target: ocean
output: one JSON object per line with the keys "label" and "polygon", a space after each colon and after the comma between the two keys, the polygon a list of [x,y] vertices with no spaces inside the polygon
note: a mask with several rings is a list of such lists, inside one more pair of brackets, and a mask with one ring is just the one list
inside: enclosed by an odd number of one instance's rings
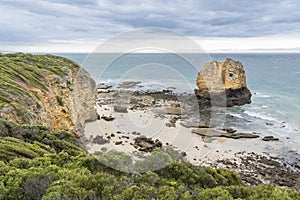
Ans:
{"label": "ocean", "polygon": [[100,54],[94,55],[66,53],[59,55],[67,57],[81,64],[99,84],[101,82],[115,86],[119,83],[126,81],[140,81],[138,90],[151,90],[172,89],[176,92],[192,92],[196,87],[195,82],[197,74],[205,62],[210,60],[225,61],[227,57],[240,61],[244,66],[247,77],[247,85],[252,93],[252,103],[247,105],[240,106],[226,109],[228,114],[241,119],[240,124],[236,124],[237,128],[247,131],[259,132],[263,135],[272,135],[279,138],[281,142],[291,151],[300,152],[300,140],[299,136],[300,132],[300,54],[294,53],[285,54],[281,53],[272,54],[266,53],[242,53],[238,54],[222,53],[213,53],[208,55],[186,54],[182,55],[153,53],[125,54],[121,56],[114,54]]}

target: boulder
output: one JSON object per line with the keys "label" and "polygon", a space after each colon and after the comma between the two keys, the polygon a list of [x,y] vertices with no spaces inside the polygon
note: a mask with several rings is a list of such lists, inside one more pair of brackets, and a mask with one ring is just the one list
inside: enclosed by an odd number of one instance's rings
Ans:
{"label": "boulder", "polygon": [[106,121],[113,121],[115,118],[111,116],[103,116],[100,118]]}
{"label": "boulder", "polygon": [[174,123],[169,122],[165,124],[167,127],[176,127],[176,124]]}
{"label": "boulder", "polygon": [[128,111],[126,106],[115,105],[114,107],[114,111],[116,112],[123,113],[127,113]]}
{"label": "boulder", "polygon": [[103,145],[104,144],[109,143],[109,140],[108,140],[104,138],[102,137],[104,136],[97,135],[94,139],[93,137],[92,143],[95,144]]}
{"label": "boulder", "polygon": [[272,136],[266,136],[261,140],[268,141],[279,141],[279,138],[275,138]]}
{"label": "boulder", "polygon": [[157,139],[155,140],[150,139],[152,138],[148,138],[144,136],[141,136],[134,139],[134,141],[135,141],[133,145],[134,146],[140,151],[147,152],[151,152],[156,148],[160,148],[162,147],[162,143],[158,140]]}
{"label": "boulder", "polygon": [[115,145],[120,145],[124,142],[120,141],[115,142]]}
{"label": "boulder", "polygon": [[251,103],[251,93],[246,84],[246,74],[243,65],[239,62],[228,58],[225,62],[219,62],[215,61],[206,63],[202,69],[198,74],[196,82],[199,89],[195,89],[195,93],[197,97],[201,104],[207,104],[215,106],[228,106],[226,107],[238,106]]}

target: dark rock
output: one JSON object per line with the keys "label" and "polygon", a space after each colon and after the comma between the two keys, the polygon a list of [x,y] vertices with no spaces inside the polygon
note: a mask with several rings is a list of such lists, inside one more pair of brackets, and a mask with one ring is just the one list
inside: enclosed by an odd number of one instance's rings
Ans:
{"label": "dark rock", "polygon": [[280,163],[274,159],[269,158],[271,159],[265,157],[261,157],[258,161],[258,162],[263,164],[265,165],[277,167],[280,167]]}
{"label": "dark rock", "polygon": [[131,133],[133,134],[131,135],[140,135],[141,133],[135,131]]}
{"label": "dark rock", "polygon": [[223,128],[222,130],[227,132],[228,133],[235,133],[237,130],[230,128]]}
{"label": "dark rock", "polygon": [[169,127],[176,127],[176,124],[174,123],[166,123],[166,126]]}
{"label": "dark rock", "polygon": [[183,152],[181,153],[182,157],[183,157],[187,156],[186,152]]}
{"label": "dark rock", "polygon": [[160,148],[162,147],[162,143],[158,140],[153,141],[151,138],[148,138],[144,136],[141,136],[134,139],[134,141],[135,141],[133,145],[134,147],[139,149],[140,151],[147,152],[151,152],[156,148]]}
{"label": "dark rock", "polygon": [[165,89],[161,91],[164,93],[172,93],[174,91],[171,90]]}
{"label": "dark rock", "polygon": [[104,138],[102,137],[104,136],[101,136],[97,135],[94,139],[93,137],[92,143],[101,145],[104,144],[109,143],[109,140],[108,140]]}
{"label": "dark rock", "polygon": [[170,101],[176,101],[178,100],[177,96],[172,93],[168,93],[160,91],[135,91],[134,94],[135,96],[144,95],[148,95],[154,98],[155,101],[160,99]]}
{"label": "dark rock", "polygon": [[238,106],[251,103],[251,93],[249,89],[245,87],[237,89],[226,89],[223,91],[208,91],[196,89],[194,90],[196,95],[198,99],[199,107],[201,108],[205,106],[209,106],[208,107],[212,106],[229,107]]}
{"label": "dark rock", "polygon": [[178,118],[172,118],[171,120],[170,118],[170,123],[174,123],[175,124],[177,122]]}
{"label": "dark rock", "polygon": [[115,145],[120,145],[124,142],[120,141],[115,142]]}
{"label": "dark rock", "polygon": [[123,113],[128,113],[127,107],[125,106],[115,105],[114,108],[115,113],[116,112]]}
{"label": "dark rock", "polygon": [[275,138],[272,136],[266,136],[261,140],[268,141],[279,141],[279,138]]}
{"label": "dark rock", "polygon": [[237,134],[232,134],[232,138],[236,139],[245,138],[259,138],[259,135],[258,135],[251,133],[235,133]]}
{"label": "dark rock", "polygon": [[243,154],[245,153],[238,153],[234,155],[240,159],[241,165],[237,166],[230,162],[225,162],[225,160],[219,160],[219,162],[225,164],[229,168],[237,171],[241,177],[242,181],[249,185],[257,185],[262,183],[266,183],[274,184],[278,186],[288,187],[293,188],[299,188],[300,174],[299,170],[291,170],[293,167],[285,159],[281,158],[277,158],[270,156],[266,156],[253,153]]}
{"label": "dark rock", "polygon": [[271,126],[273,126],[273,123],[269,122],[266,122],[266,125]]}
{"label": "dark rock", "polygon": [[106,121],[113,121],[115,118],[111,116],[103,116],[100,118]]}

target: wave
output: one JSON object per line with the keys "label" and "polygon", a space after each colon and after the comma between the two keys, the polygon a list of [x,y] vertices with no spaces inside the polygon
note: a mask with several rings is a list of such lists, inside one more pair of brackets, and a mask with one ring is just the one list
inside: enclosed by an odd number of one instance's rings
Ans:
{"label": "wave", "polygon": [[276,120],[276,119],[265,114],[256,112],[249,111],[245,110],[247,111],[243,111],[245,112],[243,113],[253,117],[261,119],[270,121],[274,121],[278,122],[278,120]]}
{"label": "wave", "polygon": [[253,95],[258,98],[273,98],[276,96],[273,96],[269,95],[256,92],[254,92]]}
{"label": "wave", "polygon": [[230,115],[235,117],[238,118],[243,119],[244,117],[240,114],[230,113]]}

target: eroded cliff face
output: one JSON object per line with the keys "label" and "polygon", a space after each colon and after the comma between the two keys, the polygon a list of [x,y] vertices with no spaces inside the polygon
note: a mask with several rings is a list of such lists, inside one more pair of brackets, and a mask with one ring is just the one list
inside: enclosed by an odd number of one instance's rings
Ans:
{"label": "eroded cliff face", "polygon": [[[83,126],[86,121],[96,120],[96,112],[94,108],[95,104],[96,85],[87,72],[83,68],[79,67],[74,69],[67,68],[63,68],[65,73],[63,76],[51,75],[45,77],[48,83],[49,83],[48,92],[45,93],[41,92],[40,95],[44,98],[41,98],[42,104],[41,115],[41,119],[39,119],[42,123],[46,123],[45,125],[56,130],[67,130],[73,132],[79,133],[83,131]],[[35,124],[39,124],[38,120]]]}
{"label": "eroded cliff face", "polygon": [[92,80],[87,72],[77,64],[70,60],[61,57],[49,55],[11,54],[7,55],[1,54],[1,74],[3,74],[1,82],[1,95],[4,96],[0,100],[0,118],[14,122],[35,125],[44,125],[54,130],[65,130],[77,134],[83,131],[84,122],[96,119],[96,112],[94,108],[95,102],[96,86],[94,80]]}
{"label": "eroded cliff face", "polygon": [[72,112],[72,118],[75,119],[75,126],[79,128],[81,133],[83,130],[83,126],[82,125],[86,122],[91,121],[95,121],[97,118],[97,113],[95,108],[96,94],[96,85],[95,81],[91,78],[88,72],[87,72],[82,68],[80,68],[77,73],[74,85],[74,90],[72,94],[73,95],[73,108],[74,112]]}
{"label": "eroded cliff face", "polygon": [[246,74],[243,66],[240,62],[228,59],[224,62],[219,62],[215,61],[206,63],[202,69],[199,73],[197,77],[196,83],[199,88],[195,90],[195,94],[199,97],[198,98],[204,102],[213,101],[213,104],[217,106],[233,106],[246,104],[251,102],[251,94],[246,84]]}

